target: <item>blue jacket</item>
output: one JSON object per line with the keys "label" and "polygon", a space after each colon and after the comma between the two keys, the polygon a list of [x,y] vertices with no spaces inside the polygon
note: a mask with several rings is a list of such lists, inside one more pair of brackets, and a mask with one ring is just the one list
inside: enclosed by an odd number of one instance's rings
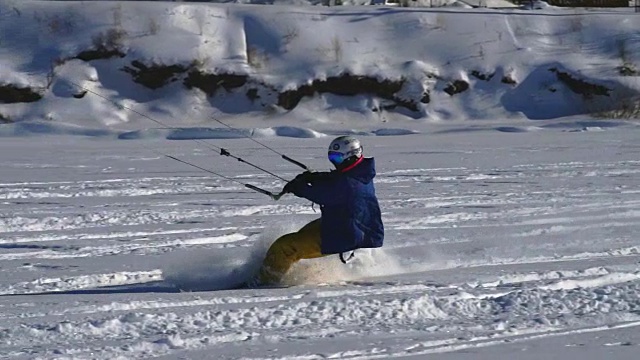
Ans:
{"label": "blue jacket", "polygon": [[380,210],[374,187],[373,178],[376,176],[374,158],[365,158],[358,165],[346,172],[334,171],[329,172],[313,173],[298,178],[292,182],[291,191],[297,196],[305,198],[320,205],[321,211],[321,250],[323,254],[330,254],[341,253],[361,248],[374,248],[383,246],[384,231]]}

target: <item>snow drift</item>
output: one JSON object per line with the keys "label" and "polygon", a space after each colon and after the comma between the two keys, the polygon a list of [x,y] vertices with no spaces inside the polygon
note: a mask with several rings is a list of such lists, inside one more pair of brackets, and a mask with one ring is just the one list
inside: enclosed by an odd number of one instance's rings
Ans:
{"label": "snow drift", "polygon": [[397,121],[406,129],[425,121],[463,119],[548,119],[583,114],[617,117],[637,115],[638,91],[636,64],[640,61],[640,44],[634,31],[640,24],[640,19],[626,9],[601,11],[549,9],[541,10],[496,9],[353,7],[296,7],[197,3],[4,1],[0,6],[0,104],[0,120],[6,122],[45,120],[70,123],[91,128],[138,130],[158,126],[129,109],[146,114],[169,126],[207,127],[213,116],[231,120],[239,126],[252,117],[280,125],[299,126],[302,121],[310,130],[321,132],[342,124],[361,129]]}

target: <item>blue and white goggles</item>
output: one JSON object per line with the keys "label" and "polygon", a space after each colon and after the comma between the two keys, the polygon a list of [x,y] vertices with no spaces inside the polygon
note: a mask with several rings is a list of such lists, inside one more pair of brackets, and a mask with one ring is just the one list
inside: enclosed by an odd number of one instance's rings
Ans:
{"label": "blue and white goggles", "polygon": [[328,154],[328,158],[330,162],[336,165],[338,165],[342,163],[345,159],[345,157],[342,153],[334,151],[329,151]]}

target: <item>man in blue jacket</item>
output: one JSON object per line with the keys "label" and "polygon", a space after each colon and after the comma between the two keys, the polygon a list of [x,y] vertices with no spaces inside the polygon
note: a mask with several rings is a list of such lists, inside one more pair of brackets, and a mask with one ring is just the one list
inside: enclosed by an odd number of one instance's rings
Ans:
{"label": "man in blue jacket", "polygon": [[302,259],[309,259],[334,254],[340,254],[360,248],[374,248],[383,246],[384,231],[379,205],[375,193],[373,179],[375,175],[374,158],[364,158],[361,143],[353,136],[342,136],[333,140],[329,146],[328,157],[337,170],[329,172],[304,172],[285,185],[284,191],[309,200],[320,205],[321,218],[313,221],[301,228],[298,232],[287,234],[277,239],[268,250],[257,278],[259,285],[278,284],[293,264]]}

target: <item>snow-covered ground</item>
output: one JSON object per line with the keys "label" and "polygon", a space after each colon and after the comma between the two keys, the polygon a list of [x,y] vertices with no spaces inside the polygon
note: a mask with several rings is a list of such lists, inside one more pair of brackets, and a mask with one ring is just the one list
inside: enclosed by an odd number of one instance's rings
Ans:
{"label": "snow-covered ground", "polygon": [[[640,265],[639,126],[628,123],[593,122],[562,122],[545,128],[465,127],[437,127],[424,134],[362,137],[366,149],[378,162],[377,186],[387,232],[385,247],[379,251],[358,251],[356,261],[344,267],[336,256],[302,263],[289,280],[298,285],[284,289],[177,292],[170,284],[193,284],[213,288],[222,284],[229,272],[279,234],[317,217],[310,204],[288,196],[275,203],[267,197],[156,154],[161,151],[274,191],[282,183],[189,141],[145,140],[132,141],[64,136],[5,138],[0,145],[2,180],[0,187],[0,265],[3,275],[0,284],[0,354],[9,359],[54,358],[230,358],[273,359],[437,357],[459,359],[496,359],[515,353],[526,359],[604,359],[635,359],[640,341]],[[263,139],[268,146],[275,147],[319,170],[327,167],[323,155],[328,139],[294,139],[281,137]],[[296,174],[296,168],[248,139],[206,141],[225,147],[288,178]]]}
{"label": "snow-covered ground", "polygon": [[[89,1],[76,2],[0,0],[0,359],[327,359],[433,358],[438,359],[636,359],[640,343],[640,123],[627,117],[638,116],[639,17],[627,9],[474,9],[459,4],[436,9],[375,6],[322,7],[292,0],[272,5]],[[287,277],[288,288],[223,290],[253,270],[271,240],[320,216],[310,203],[287,195],[277,202],[238,183],[247,183],[277,192],[284,182],[218,153],[219,147],[290,180],[301,170],[264,146],[268,146],[320,171],[330,168],[324,154],[333,135],[349,133],[360,136],[367,155],[376,157],[376,182],[387,235],[383,249],[357,251],[356,260],[345,266],[334,256],[299,263]],[[313,83],[320,90],[288,109],[278,105],[281,95]],[[185,84],[200,75],[219,88],[210,93]],[[353,79],[338,79],[344,73],[365,78],[370,87],[384,89],[367,92]],[[169,155],[233,179],[227,180],[164,156]],[[351,97],[330,81],[360,89]],[[96,59],[94,50],[113,51],[112,58]]]}

